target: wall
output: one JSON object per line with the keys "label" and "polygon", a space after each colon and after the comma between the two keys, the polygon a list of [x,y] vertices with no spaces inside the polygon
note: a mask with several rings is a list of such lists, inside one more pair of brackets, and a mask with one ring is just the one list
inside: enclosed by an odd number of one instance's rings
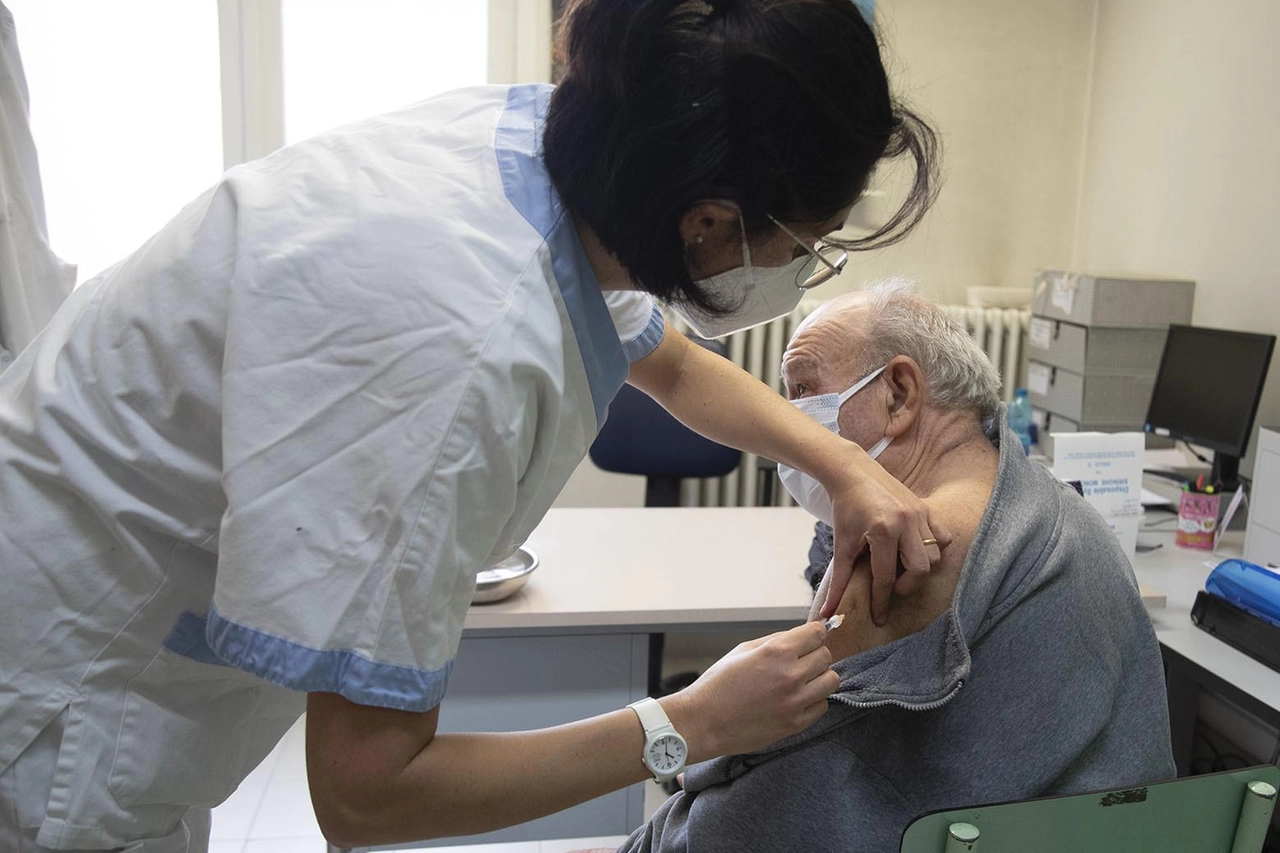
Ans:
{"label": "wall", "polygon": [[584,458],[554,502],[554,507],[640,507],[644,505],[645,479],[641,476],[608,473],[596,467],[589,458]]}
{"label": "wall", "polygon": [[[941,133],[946,175],[942,193],[927,221],[904,243],[877,253],[854,255],[847,273],[819,293],[830,296],[871,279],[900,274],[918,278],[926,292],[944,302],[963,302],[967,285],[1029,287],[1036,268],[1065,264],[1070,257],[1079,184],[1095,1],[1086,0],[878,0],[876,13],[895,90]],[[892,204],[891,194],[876,206]]]}
{"label": "wall", "polygon": [[[1280,86],[1280,4],[1273,0],[1237,0],[1213,6],[1191,0],[1102,0],[1099,12],[1078,231],[1073,263],[1086,269],[1172,274],[1197,280],[1194,324],[1280,334]],[[1280,375],[1274,362],[1258,419],[1261,424],[1280,424]]]}

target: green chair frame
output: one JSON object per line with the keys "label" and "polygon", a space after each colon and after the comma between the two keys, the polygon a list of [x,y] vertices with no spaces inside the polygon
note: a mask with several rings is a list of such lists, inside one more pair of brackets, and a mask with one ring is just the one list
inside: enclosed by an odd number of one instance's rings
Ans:
{"label": "green chair frame", "polygon": [[1140,787],[940,811],[917,817],[904,832],[900,853],[1148,853],[1261,853],[1280,784],[1280,767],[1263,766],[1191,777]]}

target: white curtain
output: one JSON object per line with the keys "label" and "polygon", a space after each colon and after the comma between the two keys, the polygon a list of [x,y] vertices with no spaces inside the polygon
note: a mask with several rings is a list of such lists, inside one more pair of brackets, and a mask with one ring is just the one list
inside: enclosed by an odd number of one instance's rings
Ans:
{"label": "white curtain", "polygon": [[0,1],[0,370],[38,334],[75,284],[75,267],[60,260],[49,247],[37,154],[29,125],[28,94],[17,43],[14,20],[9,10]]}

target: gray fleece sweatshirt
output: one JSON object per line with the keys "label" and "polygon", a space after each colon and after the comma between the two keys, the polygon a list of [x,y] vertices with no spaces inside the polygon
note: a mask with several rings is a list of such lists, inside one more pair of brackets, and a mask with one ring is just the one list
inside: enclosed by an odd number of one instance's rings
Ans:
{"label": "gray fleece sweatshirt", "polygon": [[993,441],[1001,448],[997,481],[962,570],[950,610],[920,632],[835,663],[842,682],[824,717],[810,729],[753,754],[727,757],[689,767],[684,790],[672,797],[619,849],[630,851],[896,851],[906,827],[915,816],[934,810],[1152,782],[1174,777],[1161,656],[1129,562],[1103,520],[1073,491],[1023,455],[1019,441],[1006,427]]}

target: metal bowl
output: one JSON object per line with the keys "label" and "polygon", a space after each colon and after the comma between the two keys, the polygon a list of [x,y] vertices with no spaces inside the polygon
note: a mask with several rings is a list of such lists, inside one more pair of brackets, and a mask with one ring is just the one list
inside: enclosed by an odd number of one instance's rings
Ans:
{"label": "metal bowl", "polygon": [[524,586],[530,575],[538,566],[539,558],[532,552],[522,547],[514,555],[478,573],[472,603],[479,604],[498,602],[513,595]]}

